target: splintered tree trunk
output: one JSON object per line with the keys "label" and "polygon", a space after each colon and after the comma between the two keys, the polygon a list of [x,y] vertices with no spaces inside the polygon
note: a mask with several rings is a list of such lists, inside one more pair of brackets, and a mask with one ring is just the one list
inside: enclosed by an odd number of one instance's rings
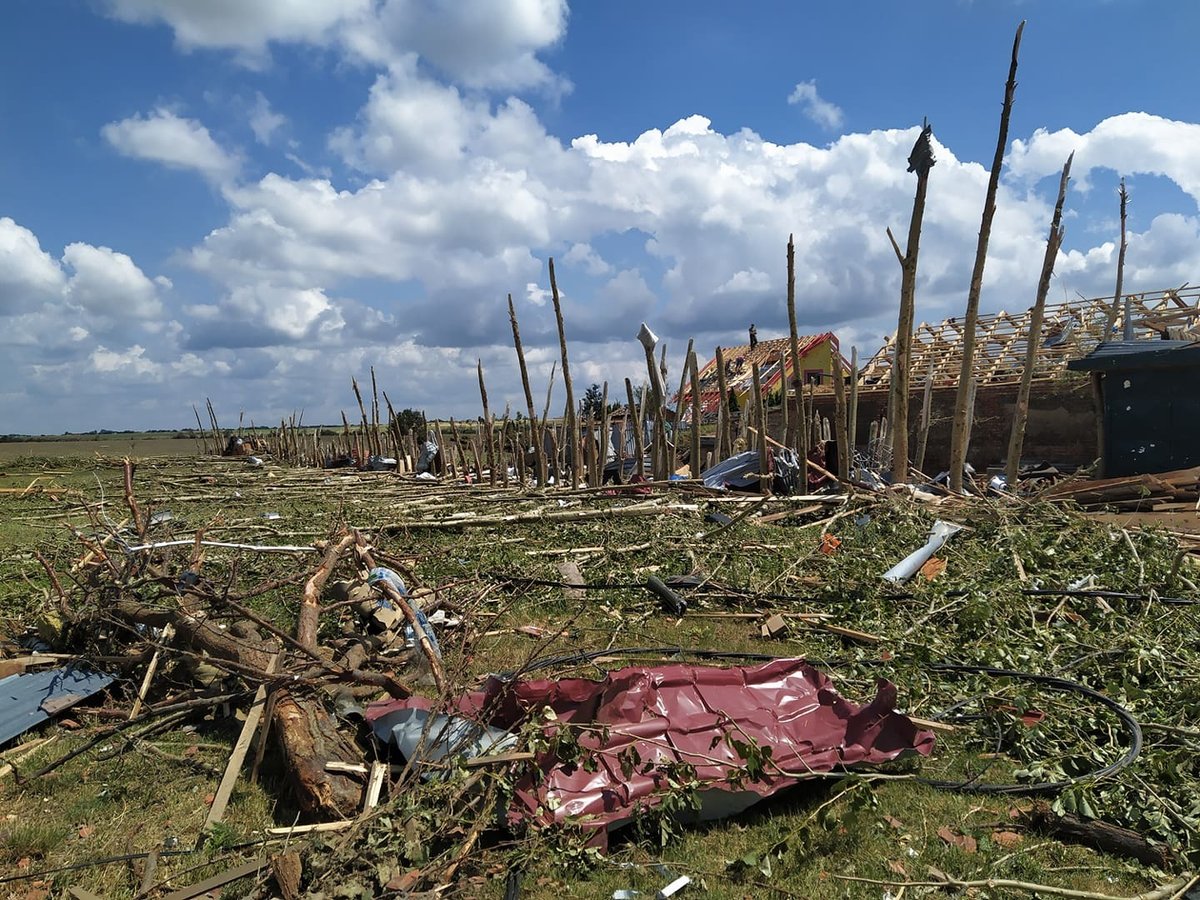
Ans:
{"label": "splintered tree trunk", "polygon": [[[909,443],[908,410],[910,386],[910,358],[915,309],[915,290],[921,231],[930,170],[933,164],[933,156],[928,143],[931,127],[926,125],[910,159],[910,170],[915,168],[918,177],[911,218],[906,252],[902,255],[889,228],[887,232],[902,269],[902,280],[897,333],[895,337],[894,358],[891,380],[891,407],[889,411],[893,437],[892,470],[893,483],[906,483],[909,479]],[[922,148],[927,155],[917,152]]]}
{"label": "splintered tree trunk", "polygon": [[572,489],[579,484],[581,461],[581,447],[572,380],[570,374],[567,347],[560,298],[555,273],[553,258],[549,258],[549,275],[560,344],[562,368],[566,392],[567,416],[566,426],[569,434],[568,440],[572,455],[571,467]]}
{"label": "splintered tree trunk", "polygon": [[510,320],[523,388],[526,400],[531,432],[531,442],[533,446],[538,485],[543,488],[546,482],[547,474],[542,437],[536,412],[515,310],[511,294],[508,294],[508,305]]}
{"label": "splintered tree trunk", "polygon": [[[795,264],[793,235],[789,235],[787,250],[787,309],[789,321],[789,336],[792,361],[792,372],[791,383],[795,398],[795,413],[792,425],[794,432],[790,441],[785,434],[785,443],[799,450],[802,482],[807,483],[808,430],[803,399],[802,369],[799,348],[795,300]],[[783,402],[787,402],[786,395]]]}
{"label": "splintered tree trunk", "polygon": [[497,476],[497,459],[495,450],[493,421],[490,412],[481,359],[477,359],[477,372],[483,410],[484,428],[487,444],[485,455],[489,469],[489,479],[492,486],[496,486]]}
{"label": "splintered tree trunk", "polygon": [[965,315],[961,366],[953,422],[949,479],[949,486],[952,491],[961,492],[970,432],[968,401],[972,393],[977,322],[982,281],[996,202],[996,197],[1015,92],[1019,48],[1024,24],[1023,20],[1016,30],[1001,116],[998,140],[988,184],[978,241],[976,258],[970,284]]}
{"label": "splintered tree trunk", "polygon": [[692,478],[699,478],[704,467],[701,458],[701,428],[702,409],[697,361],[695,351],[689,353],[688,368],[690,376],[692,421],[690,473]]}
{"label": "splintered tree trunk", "polygon": [[1123,177],[1120,182],[1119,192],[1120,206],[1120,229],[1121,235],[1113,303],[1107,318],[1105,332],[1101,341],[1108,341],[1112,339],[1112,333],[1115,327],[1120,308],[1123,290],[1123,272],[1126,255],[1127,245],[1126,217],[1128,196]]}
{"label": "splintered tree trunk", "polygon": [[760,370],[756,360],[752,365],[752,373],[754,416],[758,429],[759,472],[760,492],[764,495],[769,495],[771,491],[769,471],[770,467],[770,454],[766,424],[766,417],[761,385]]}
{"label": "splintered tree trunk", "polygon": [[[313,817],[347,817],[355,813],[361,800],[361,787],[349,777],[325,771],[325,763],[332,761],[361,762],[361,751],[340,735],[336,722],[326,710],[319,697],[301,697],[282,689],[275,696],[272,712],[272,727],[280,743],[285,762],[300,808]],[[336,544],[331,544],[319,566],[306,582],[297,622],[296,641],[316,653],[321,590],[340,559],[354,543],[354,535],[347,535]]]}
{"label": "splintered tree trunk", "polygon": [[931,354],[925,379],[919,424],[918,441],[915,463],[915,469],[923,473],[928,442],[928,437],[931,424],[932,400],[932,390],[935,359]]}
{"label": "splintered tree trunk", "polygon": [[1006,471],[1007,482],[1010,489],[1015,489],[1018,477],[1020,459],[1028,416],[1032,377],[1034,373],[1040,342],[1045,303],[1057,255],[1063,236],[1061,220],[1073,156],[1073,152],[1066,162],[1062,172],[1057,200],[1050,228],[1034,307],[1031,314],[1024,365],[1016,402],[1009,444]]}
{"label": "splintered tree trunk", "polygon": [[835,349],[833,355],[833,373],[835,404],[835,419],[836,439],[838,447],[837,464],[837,475],[843,481],[848,480],[849,475],[851,451],[849,445],[846,394],[840,349]]}
{"label": "splintered tree trunk", "polygon": [[[626,420],[626,435],[623,439],[623,447],[628,446],[628,430],[632,428],[633,439],[634,467],[633,473],[640,477],[644,477],[644,446],[641,414],[635,398],[631,380],[626,377],[625,382],[628,405]],[[621,480],[625,480],[623,468],[619,472]]]}
{"label": "splintered tree trunk", "polygon": [[718,378],[719,402],[721,410],[718,425],[716,463],[732,456],[733,439],[732,434],[732,418],[728,403],[728,388],[725,371],[725,362],[722,349],[718,344],[715,350],[715,356]]}
{"label": "splintered tree trunk", "polygon": [[850,390],[848,414],[848,441],[851,463],[853,468],[853,455],[856,447],[857,437],[858,395],[858,385],[859,379],[857,346],[852,346],[850,377]]}
{"label": "splintered tree trunk", "polygon": [[607,465],[611,434],[611,421],[608,400],[608,383],[606,379],[603,383],[602,389],[600,422],[599,463],[594,483],[597,487],[603,483],[605,469]]}
{"label": "splintered tree trunk", "polygon": [[332,761],[360,763],[362,752],[340,734],[337,723],[316,697],[300,698],[287,691],[278,691],[272,707],[271,726],[283,752],[284,768],[288,773],[299,806],[308,816],[318,819],[350,818],[357,812],[362,796],[362,787],[347,776],[325,771],[326,763]]}

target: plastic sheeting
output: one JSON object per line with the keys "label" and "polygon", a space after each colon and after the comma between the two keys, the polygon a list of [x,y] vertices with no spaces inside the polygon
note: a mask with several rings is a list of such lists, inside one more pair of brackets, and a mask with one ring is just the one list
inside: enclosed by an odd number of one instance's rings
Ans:
{"label": "plastic sheeting", "polygon": [[[702,786],[699,819],[719,818],[740,812],[754,803],[813,774],[860,764],[879,764],[911,752],[928,755],[935,737],[895,711],[896,687],[881,679],[875,699],[861,708],[838,695],[827,676],[802,660],[780,659],[759,666],[726,668],[682,664],[623,668],[598,681],[582,679],[507,681],[493,677],[480,690],[458,697],[447,710],[494,729],[513,730],[540,714],[549,733],[567,723],[579,727],[579,743],[598,765],[563,764],[550,752],[536,758],[539,778],[526,773],[517,783],[509,821],[534,820],[542,824],[571,821],[595,831],[602,844],[608,831],[630,820],[638,807],[656,805],[666,790],[667,768],[677,764],[690,765]],[[734,746],[734,740],[770,749],[771,757],[759,779],[733,784],[728,779],[746,764]],[[427,701],[415,698],[374,704],[366,716],[373,722],[405,709],[429,707]]]}

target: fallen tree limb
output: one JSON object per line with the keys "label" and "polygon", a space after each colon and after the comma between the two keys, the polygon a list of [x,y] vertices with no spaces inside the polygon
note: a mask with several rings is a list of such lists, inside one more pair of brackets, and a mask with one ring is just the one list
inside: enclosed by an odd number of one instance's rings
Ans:
{"label": "fallen tree limb", "polygon": [[1187,874],[1167,884],[1133,896],[1119,896],[1006,879],[961,880],[948,877],[944,880],[916,881],[876,879],[832,873],[832,877],[838,880],[902,888],[923,887],[955,888],[961,890],[981,888],[1011,890],[1073,898],[1077,900],[1172,900],[1179,897],[1197,881],[1198,876]]}
{"label": "fallen tree limb", "polygon": [[1060,815],[1054,812],[1048,804],[1043,802],[1037,804],[1023,816],[1025,824],[1032,829],[1051,836],[1059,840],[1083,845],[1119,856],[1134,858],[1143,863],[1163,869],[1170,869],[1175,859],[1169,848],[1163,845],[1153,844],[1138,832],[1111,824],[1098,819],[1085,820],[1069,814]]}
{"label": "fallen tree limb", "polygon": [[511,514],[506,516],[464,517],[430,520],[418,520],[384,525],[377,529],[380,533],[391,534],[408,530],[428,529],[432,530],[497,526],[504,525],[549,522],[572,522],[598,519],[658,515],[663,515],[685,507],[650,502],[631,506],[591,510],[557,510],[542,512]]}

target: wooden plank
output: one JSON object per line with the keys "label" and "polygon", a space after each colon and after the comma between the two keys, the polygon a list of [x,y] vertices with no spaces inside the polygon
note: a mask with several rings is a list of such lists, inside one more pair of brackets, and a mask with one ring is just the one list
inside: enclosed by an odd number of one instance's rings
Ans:
{"label": "wooden plank", "polygon": [[[340,820],[338,821],[317,823],[305,825],[274,827],[266,829],[267,835],[289,837],[289,836],[323,832],[331,832],[343,830],[355,824],[355,820]],[[172,900],[169,896],[166,900]]]}
{"label": "wooden plank", "polygon": [[951,724],[925,719],[910,715],[906,716],[912,723],[920,728],[947,733],[952,733],[958,729]]}
{"label": "wooden plank", "polygon": [[[130,721],[139,715],[160,661],[161,651],[157,648],[153,653],[129,716]],[[175,630],[173,624],[168,623],[163,628],[160,639],[161,644],[165,645],[173,638]]]}
{"label": "wooden plank", "polygon": [[848,628],[823,622],[813,622],[813,626],[822,630],[857,641],[868,643],[881,643],[884,639],[875,635],[853,629]]}
{"label": "wooden plank", "polygon": [[[221,821],[251,742],[263,715],[267,693],[267,684],[261,684],[256,692],[241,732],[231,754],[225,771],[204,824],[205,831]],[[273,675],[279,662],[281,654],[277,652],[270,658],[266,672]]]}
{"label": "wooden plank", "polygon": [[384,780],[388,773],[388,765],[378,761],[372,761],[364,802],[364,812],[378,806]]}
{"label": "wooden plank", "polygon": [[225,885],[240,878],[255,874],[268,866],[269,862],[265,857],[232,868],[202,881],[167,894],[164,900],[191,900],[214,889]]}
{"label": "wooden plank", "polygon": [[[558,563],[558,568],[564,582],[573,585],[584,585],[584,581],[577,563],[573,560],[568,559]],[[564,588],[564,598],[569,601],[583,601],[586,597],[586,591],[578,587]]]}

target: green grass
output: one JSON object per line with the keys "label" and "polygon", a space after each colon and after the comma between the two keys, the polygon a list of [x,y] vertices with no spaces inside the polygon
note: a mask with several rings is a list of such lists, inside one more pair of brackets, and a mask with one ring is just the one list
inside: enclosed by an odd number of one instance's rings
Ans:
{"label": "green grass", "polygon": [[[375,548],[463,611],[464,628],[439,634],[453,682],[466,688],[479,676],[573,650],[665,645],[806,657],[829,672],[845,697],[864,703],[881,675],[899,685],[901,707],[927,718],[962,702],[963,728],[939,738],[932,758],[889,766],[890,773],[937,779],[1052,780],[1093,770],[1121,755],[1126,741],[1112,716],[1092,702],[1018,681],[937,673],[931,663],[956,661],[1058,675],[1103,691],[1148,724],[1193,730],[1200,720],[1200,628],[1195,607],[1022,595],[1014,554],[1032,582],[1058,587],[1090,573],[1107,589],[1192,596],[1184,581],[1170,582],[1174,543],[1163,534],[1133,534],[1136,557],[1118,531],[1056,507],[979,505],[938,510],[893,500],[856,501],[855,510],[826,526],[843,541],[834,555],[819,553],[822,512],[782,525],[741,524],[709,541],[701,507],[664,516],[450,531],[397,528],[374,537]],[[693,877],[687,897],[882,897],[887,882],[928,880],[932,867],[962,880],[995,876],[1118,895],[1135,894],[1168,878],[1139,864],[1021,831],[1010,814],[1027,799],[941,791],[907,780],[802,784],[731,820],[682,828],[664,847],[656,830],[614,838],[611,856],[594,859],[557,833],[488,834],[459,871],[462,896],[502,896],[504,872],[524,867],[524,898],[598,897],[629,887],[650,895],[669,880],[653,864]],[[231,718],[146,737],[161,753],[115,741],[33,782],[0,784],[0,809],[18,818],[0,826],[2,866],[36,856],[38,869],[149,849],[194,846],[217,778],[170,757],[187,757],[220,771],[241,725]],[[157,538],[188,536],[201,526],[212,539],[267,544],[305,544],[353,524],[367,532],[469,510],[479,515],[557,507],[557,499],[519,498],[498,491],[401,487],[393,478],[165,460],[139,463],[135,484],[142,506],[174,513]],[[13,639],[58,603],[36,550],[57,573],[75,612],[95,610],[105,595],[84,575],[67,575],[84,550],[63,521],[87,525],[82,500],[114,522],[124,518],[120,469],[111,463],[29,462],[0,478],[0,486],[48,485],[59,492],[0,495],[0,639]],[[1196,866],[1200,784],[1196,740],[1148,728],[1142,757],[1111,781],[1082,784],[1058,799],[1174,846]],[[389,801],[389,823],[312,843],[309,876],[378,886],[378,873],[411,867],[405,829],[420,821],[451,848],[443,787],[427,786]],[[276,762],[269,754],[261,783],[240,779],[222,830],[201,855],[164,857],[160,875],[186,884],[257,851],[228,849],[270,824],[291,822],[294,814]],[[202,572],[287,630],[293,629],[302,582],[319,557],[211,552]],[[664,616],[654,597],[638,587],[587,592],[584,602],[566,601],[562,588],[506,582],[507,577],[558,580],[559,549],[602,548],[572,555],[588,582],[641,583],[650,575],[700,574],[755,594],[786,594],[788,601],[691,594],[688,616]],[[946,572],[932,583],[919,578],[897,594],[878,575],[920,543],[937,514],[971,526],[945,547]],[[702,616],[702,612],[825,611],[833,623],[879,636],[881,643],[862,643],[797,623],[778,641],[759,636],[761,620]],[[119,863],[56,877],[55,885],[79,884],[107,897],[133,896],[140,881],[136,866]],[[26,773],[83,742],[90,729],[113,723],[81,708],[71,713],[83,730],[44,729],[61,737],[21,766]],[[124,633],[68,631],[59,638],[67,651],[116,653],[128,642]],[[109,707],[126,709],[142,673],[133,666],[110,691]],[[322,641],[333,642],[357,620],[346,608],[322,618]],[[157,694],[188,686],[184,669],[168,663],[155,681]],[[191,548],[165,550],[156,562],[168,574],[188,567]],[[170,599],[155,581],[129,587],[145,600]],[[972,853],[938,836],[942,828],[975,841]],[[1030,708],[1045,715],[1034,728],[1020,724],[1017,714]],[[525,624],[543,627],[553,640],[513,632]],[[555,672],[597,675],[593,666]],[[614,502],[586,498],[588,508]]]}

